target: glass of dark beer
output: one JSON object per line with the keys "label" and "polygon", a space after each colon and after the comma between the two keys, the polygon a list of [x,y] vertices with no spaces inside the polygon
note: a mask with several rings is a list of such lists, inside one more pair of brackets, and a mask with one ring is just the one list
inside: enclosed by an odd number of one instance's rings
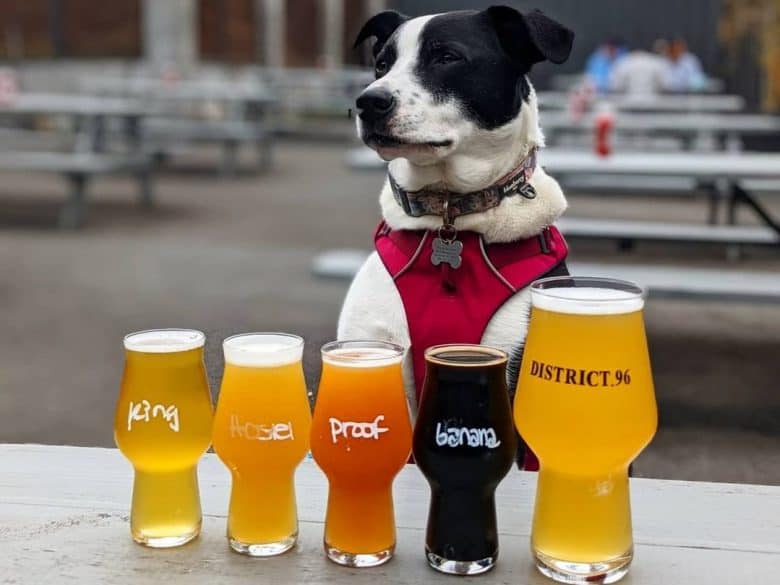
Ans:
{"label": "glass of dark beer", "polygon": [[413,439],[413,453],[420,469],[430,483],[431,495],[426,537],[426,552],[429,565],[444,574],[473,575],[488,571],[495,565],[498,553],[498,538],[494,494],[499,483],[509,471],[514,460],[516,443],[506,382],[507,353],[487,346],[460,344],[433,346],[426,351],[426,374]]}

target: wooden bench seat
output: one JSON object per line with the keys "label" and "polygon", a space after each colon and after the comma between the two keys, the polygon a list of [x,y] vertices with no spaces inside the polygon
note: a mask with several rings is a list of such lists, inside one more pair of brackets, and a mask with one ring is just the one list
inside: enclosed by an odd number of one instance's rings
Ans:
{"label": "wooden bench seat", "polygon": [[780,245],[780,235],[770,228],[765,226],[715,225],[641,221],[563,217],[557,224],[566,237],[578,238],[611,239],[628,241],[641,240],[749,245]]}
{"label": "wooden bench seat", "polygon": [[[591,174],[565,175],[557,179],[567,193],[587,192],[602,195],[625,195],[629,194],[646,195],[650,194],[655,195],[690,196],[706,192],[709,195],[718,194],[707,185],[703,185],[692,178],[678,177],[618,176]],[[774,179],[744,179],[736,182],[739,186],[748,191],[760,193],[780,193],[780,180]]]}
{"label": "wooden bench seat", "polygon": [[106,174],[127,171],[133,172],[146,169],[149,164],[148,157],[137,155],[123,155],[80,153],[36,152],[3,152],[0,156],[0,167],[4,170],[18,170],[72,173]]}
{"label": "wooden bench seat", "polygon": [[257,145],[259,149],[259,169],[267,169],[271,163],[271,154],[272,133],[264,122],[258,121],[253,123],[242,120],[205,120],[181,118],[151,118],[144,122],[144,141],[149,151],[156,152],[165,152],[171,145],[197,143],[209,143],[221,145],[223,152],[222,173],[226,175],[234,175],[237,164],[237,152],[240,145],[245,144]]}
{"label": "wooden bench seat", "polygon": [[[653,296],[680,298],[758,302],[780,302],[780,274],[765,272],[726,269],[696,268],[683,266],[608,264],[571,262],[568,267],[572,274],[618,278],[636,282],[647,288]],[[352,279],[368,255],[368,251],[349,249],[325,251],[314,258],[311,271],[317,276],[342,279]]]}
{"label": "wooden bench seat", "polygon": [[617,176],[603,175],[578,174],[563,176],[557,179],[559,183],[566,193],[594,193],[600,195],[627,195],[631,194],[642,195],[688,195],[698,193],[700,187],[695,179],[682,177]]}
{"label": "wooden bench seat", "polygon": [[142,204],[150,206],[153,202],[153,193],[151,177],[151,163],[149,157],[136,154],[112,154],[43,152],[0,152],[0,170],[28,172],[43,172],[63,175],[69,183],[69,196],[60,213],[59,226],[65,228],[74,228],[79,226],[83,220],[86,208],[86,191],[89,181],[95,176],[113,174],[130,174],[136,177],[139,183],[139,194]]}
{"label": "wooden bench seat", "polygon": [[743,180],[738,183],[745,190],[753,192],[759,192],[776,193],[780,192],[780,180],[776,179],[756,179],[752,180]]}
{"label": "wooden bench seat", "polygon": [[165,138],[180,139],[190,141],[217,141],[232,140],[240,142],[249,142],[263,139],[267,133],[264,127],[259,124],[251,124],[241,121],[222,120],[172,119],[153,118],[148,120],[144,124],[144,134],[156,138]]}
{"label": "wooden bench seat", "polygon": [[636,282],[647,288],[653,297],[662,296],[666,297],[717,300],[776,302],[780,301],[780,274],[775,273],[724,269],[694,268],[685,266],[637,265],[585,263],[570,263],[569,269],[571,274],[617,278]]}

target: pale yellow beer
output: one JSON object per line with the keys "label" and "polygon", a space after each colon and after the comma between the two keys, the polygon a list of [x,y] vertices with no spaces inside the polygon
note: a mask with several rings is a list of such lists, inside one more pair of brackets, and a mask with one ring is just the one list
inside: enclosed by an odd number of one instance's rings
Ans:
{"label": "pale yellow beer", "polygon": [[532,314],[513,411],[519,432],[541,461],[532,533],[532,551],[540,572],[556,580],[569,583],[611,583],[624,576],[634,555],[628,485],[628,466],[650,441],[657,427],[657,413],[642,314],[644,301],[641,288],[628,282],[592,278],[564,277],[539,280],[531,288]]}
{"label": "pale yellow beer", "polygon": [[225,367],[215,419],[213,441],[215,451],[232,473],[232,487],[228,521],[228,541],[233,550],[246,555],[260,557],[281,554],[294,546],[297,540],[298,526],[293,473],[308,451],[311,417],[302,367],[303,339],[293,335],[277,333],[250,333],[227,338],[223,344]]}
{"label": "pale yellow beer", "polygon": [[212,426],[212,406],[203,359],[204,334],[198,331],[166,329],[138,332],[126,336],[124,341],[126,361],[114,423],[116,445],[134,466],[135,476],[130,524],[132,537],[138,543],[157,548],[178,546],[198,537],[201,525],[201,513],[197,476],[197,462],[209,446]]}

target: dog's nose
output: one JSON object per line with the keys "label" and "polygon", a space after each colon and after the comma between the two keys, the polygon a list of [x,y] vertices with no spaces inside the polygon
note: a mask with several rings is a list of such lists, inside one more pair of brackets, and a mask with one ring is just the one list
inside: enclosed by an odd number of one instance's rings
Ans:
{"label": "dog's nose", "polygon": [[389,91],[380,88],[366,89],[356,100],[356,105],[359,111],[359,116],[362,120],[371,122],[381,120],[389,115],[395,105],[395,100],[393,96]]}

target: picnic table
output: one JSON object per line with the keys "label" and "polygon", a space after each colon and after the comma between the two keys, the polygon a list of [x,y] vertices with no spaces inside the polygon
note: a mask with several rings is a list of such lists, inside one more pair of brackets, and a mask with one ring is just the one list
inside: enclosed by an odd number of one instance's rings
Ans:
{"label": "picnic table", "polygon": [[134,151],[140,148],[139,138],[141,119],[148,114],[148,107],[137,100],[86,95],[33,92],[24,92],[7,101],[0,101],[0,116],[9,117],[17,117],[27,115],[68,116],[73,120],[73,127],[77,135],[75,150],[82,152],[98,152],[104,149],[106,119],[117,118],[123,120],[124,138]]}
{"label": "picnic table", "polygon": [[[6,145],[0,159],[0,169],[8,171],[46,172],[61,175],[67,180],[69,191],[68,198],[60,213],[59,226],[72,229],[82,223],[86,210],[86,194],[89,183],[95,176],[111,174],[131,174],[138,182],[140,202],[147,207],[153,203],[152,160],[142,151],[141,130],[143,117],[148,113],[146,106],[136,100],[72,94],[30,93],[24,92],[0,103],[0,117],[17,118],[33,115],[69,117],[75,137],[72,150],[68,152],[50,151],[27,151],[15,149],[15,144]],[[121,120],[121,150],[109,152],[107,140],[107,124],[112,119]]]}
{"label": "picnic table", "polygon": [[[540,163],[554,176],[571,173],[598,173],[616,175],[638,175],[672,177],[693,177],[710,180],[721,178],[735,181],[747,179],[780,179],[780,155],[764,153],[674,153],[673,157],[666,153],[616,153],[607,157],[601,157],[589,151],[546,148],[539,151]],[[361,146],[347,152],[346,159],[347,165],[357,170],[384,170],[387,164],[371,149]]]}
{"label": "picnic table", "polygon": [[138,101],[121,98],[107,98],[77,94],[65,94],[41,92],[23,92],[8,100],[0,102],[0,111],[20,114],[25,113],[37,113],[83,115],[132,116],[145,114],[145,109]]}
{"label": "picnic table", "polygon": [[563,178],[567,175],[611,176],[636,177],[691,178],[709,189],[711,194],[710,223],[715,223],[717,218],[717,205],[725,193],[729,201],[728,222],[734,224],[737,207],[743,205],[753,210],[764,224],[780,234],[780,224],[758,200],[745,187],[745,180],[780,180],[780,154],[748,153],[680,152],[671,156],[667,153],[648,153],[622,152],[606,157],[599,156],[592,152],[551,148],[540,151],[540,162],[555,178]]}
{"label": "picnic table", "polygon": [[[615,132],[636,136],[679,136],[687,140],[689,147],[702,146],[709,147],[711,143],[719,140],[729,150],[741,150],[741,137],[763,135],[780,135],[780,116],[751,114],[683,113],[641,113],[624,111],[615,113],[614,124]],[[541,122],[549,143],[555,141],[560,135],[592,133],[596,125],[597,114],[589,114],[577,119],[565,112],[544,112],[541,117]]]}
{"label": "picnic table", "polygon": [[597,173],[617,175],[631,175],[693,177],[702,180],[726,179],[732,181],[747,179],[780,179],[780,155],[763,153],[704,153],[694,152],[674,153],[673,157],[666,153],[627,153],[619,152],[607,157],[599,156],[589,151],[569,150],[553,148],[544,148],[539,153],[540,162],[553,176],[572,173]]}
{"label": "picnic table", "polygon": [[243,144],[258,146],[258,168],[265,169],[271,165],[273,131],[268,120],[268,114],[277,104],[277,97],[266,85],[256,80],[168,79],[145,77],[131,78],[91,77],[83,80],[83,86],[104,95],[127,96],[140,100],[156,111],[156,115],[147,117],[143,129],[145,148],[158,154],[165,154],[178,146],[199,143],[218,144],[222,149],[222,174],[229,176],[236,171],[239,146]]}
{"label": "picnic table", "polygon": [[[677,94],[633,95],[610,94],[596,96],[591,104],[607,104],[613,109],[622,111],[651,112],[738,112],[745,109],[745,101],[743,97],[735,95],[719,94]],[[571,96],[568,92],[544,91],[537,93],[539,106],[541,110],[556,109],[569,109],[571,101]]]}
{"label": "picnic table", "polygon": [[146,99],[205,100],[212,100],[230,102],[251,102],[263,104],[272,104],[276,102],[275,96],[262,83],[207,79],[164,79],[148,77],[133,77],[129,78],[113,77],[91,77],[83,80],[83,87],[101,94],[131,96],[140,99]]}
{"label": "picnic table", "polygon": [[[202,537],[187,546],[169,550],[151,550],[131,542],[127,518],[132,488],[132,468],[116,449],[19,445],[1,445],[0,452],[0,544],[0,581],[9,584],[81,582],[85,585],[114,582],[144,584],[185,580],[192,584],[263,582],[267,583],[358,584],[396,584],[453,583],[453,578],[433,572],[424,560],[424,531],[428,502],[428,486],[416,467],[408,464],[395,481],[394,490],[398,531],[397,557],[388,564],[374,569],[345,569],[326,560],[322,550],[323,524],[327,494],[326,478],[311,460],[303,461],[297,473],[300,532],[298,547],[283,556],[262,560],[243,557],[230,551],[224,535],[229,494],[229,473],[213,454],[205,455],[199,471],[204,520]],[[633,478],[631,484],[636,556],[625,585],[765,583],[780,572],[780,487],[657,480]],[[501,552],[497,567],[478,581],[487,584],[548,585],[552,583],[534,570],[529,551],[529,535],[537,474],[512,470],[496,492]]]}
{"label": "picnic table", "polygon": [[344,116],[349,108],[354,108],[355,100],[362,90],[376,79],[373,70],[361,68],[346,67],[337,69],[325,68],[257,68],[257,75],[280,95],[284,97],[280,105],[283,110],[291,114],[299,114],[303,113],[326,116]]}

